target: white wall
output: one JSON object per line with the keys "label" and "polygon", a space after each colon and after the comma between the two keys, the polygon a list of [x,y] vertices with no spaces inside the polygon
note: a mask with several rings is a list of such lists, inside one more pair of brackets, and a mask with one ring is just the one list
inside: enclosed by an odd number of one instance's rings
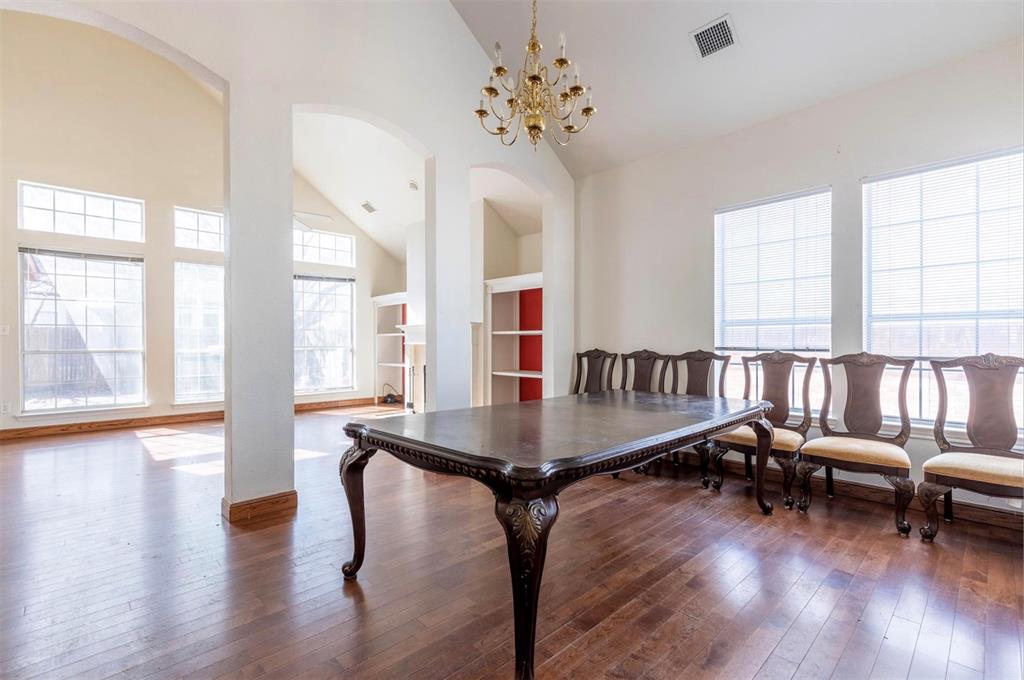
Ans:
{"label": "white wall", "polygon": [[[154,415],[220,408],[220,404],[173,405],[173,269],[176,259],[222,265],[222,254],[173,247],[173,205],[216,211],[224,204],[223,109],[220,99],[177,66],[127,40],[81,24],[23,13],[0,11],[0,73],[3,79],[0,91],[0,191],[4,198],[0,221],[0,262],[0,316],[11,332],[0,345],[0,402],[20,408],[17,253],[18,245],[92,252],[125,252],[146,257],[147,408],[73,414],[0,417],[0,428]],[[20,179],[145,199],[147,242],[138,244],[17,230],[17,183]],[[334,220],[305,220],[314,228],[349,234],[356,238],[357,268],[339,273],[356,277],[356,390],[305,395],[296,399],[303,401],[373,396],[373,313],[371,296],[403,288],[403,266],[354,225],[297,173],[291,181],[295,209],[330,215]],[[332,269],[296,262],[295,272],[330,274]]]}
{"label": "white wall", "polygon": [[[577,289],[577,349],[600,347],[617,352],[643,348],[674,352],[714,346],[713,210],[762,198],[829,185],[832,194],[832,347],[834,354],[861,351],[862,237],[860,181],[862,177],[1024,144],[1024,112],[1022,42],[1017,40],[954,62],[856,92],[696,146],[678,148],[578,181]],[[916,479],[921,479],[920,463],[935,451],[930,432],[909,445]],[[877,483],[879,478],[858,476],[859,481]]]}
{"label": "white wall", "polygon": [[542,251],[543,239],[543,234],[539,231],[538,233],[522,235],[517,238],[518,262],[518,268],[520,273],[529,273],[543,271],[543,255]]}

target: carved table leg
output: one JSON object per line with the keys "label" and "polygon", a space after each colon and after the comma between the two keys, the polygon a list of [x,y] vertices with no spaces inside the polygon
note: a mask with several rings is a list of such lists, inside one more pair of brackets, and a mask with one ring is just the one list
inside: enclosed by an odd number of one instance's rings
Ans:
{"label": "carved table leg", "polygon": [[784,506],[788,509],[792,509],[795,501],[792,495],[792,487],[796,472],[796,460],[790,456],[775,456],[774,459],[776,463],[781,469],[783,473],[783,492]]}
{"label": "carved table leg", "polygon": [[919,501],[926,514],[926,524],[919,529],[920,534],[923,540],[932,541],[938,532],[939,524],[936,503],[939,497],[951,491],[951,487],[926,481],[919,484],[917,490]]}
{"label": "carved table leg", "polygon": [[509,561],[513,590],[516,665],[516,680],[534,680],[534,648],[539,594],[549,532],[558,515],[558,504],[555,496],[526,500],[516,498],[506,499],[496,496],[495,513],[506,534]]}
{"label": "carved table leg", "polygon": [[710,442],[702,442],[693,446],[699,456],[700,476],[701,483],[704,488],[708,488],[710,481],[709,473],[710,459]]}
{"label": "carved table leg", "polygon": [[757,442],[756,455],[755,492],[757,503],[765,515],[770,515],[772,511],[772,504],[765,499],[764,489],[765,475],[774,437],[774,432],[771,423],[765,418],[751,423],[756,435]]}
{"label": "carved table leg", "polygon": [[807,512],[811,503],[812,495],[812,489],[811,478],[816,471],[821,468],[821,465],[807,461],[800,461],[796,466],[795,482],[801,487],[801,499],[795,504],[799,512]]}
{"label": "carved table leg", "polygon": [[911,529],[910,523],[906,521],[905,516],[906,510],[914,496],[915,488],[913,481],[908,477],[899,477],[892,475],[884,475],[883,477],[895,488],[895,521],[898,532],[904,536],[909,536]]}
{"label": "carved table leg", "polygon": [[728,452],[729,448],[716,444],[711,446],[710,461],[714,466],[717,478],[710,483],[716,492],[720,490],[724,482],[725,466],[724,461],[724,457]]}
{"label": "carved table leg", "polygon": [[340,463],[340,478],[348,501],[353,529],[354,552],[352,559],[343,565],[342,570],[345,580],[354,580],[358,571],[362,564],[365,550],[365,514],[363,488],[363,470],[375,451],[362,449],[358,445],[354,445],[342,455]]}

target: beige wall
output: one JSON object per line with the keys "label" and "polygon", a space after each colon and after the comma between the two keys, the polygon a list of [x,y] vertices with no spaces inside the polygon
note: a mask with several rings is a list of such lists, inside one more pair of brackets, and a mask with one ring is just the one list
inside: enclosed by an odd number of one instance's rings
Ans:
{"label": "beige wall", "polygon": [[[713,296],[714,209],[821,186],[832,187],[832,350],[837,354],[862,349],[862,267],[861,177],[1024,144],[1024,113],[1022,41],[1014,41],[960,60],[847,95],[700,145],[675,149],[578,181],[577,289],[577,349],[600,347],[617,352],[643,348],[676,352],[714,345]],[[929,431],[909,446],[916,467],[935,450]]]}
{"label": "beige wall", "polygon": [[542,246],[543,234],[539,232],[532,234],[528,234],[518,237],[517,241],[518,249],[518,266],[520,273],[532,273],[542,271]]}
{"label": "beige wall", "polygon": [[[107,413],[89,418],[165,414],[196,407],[173,407],[173,264],[176,259],[216,263],[224,260],[220,254],[173,248],[173,205],[216,211],[223,203],[223,109],[217,98],[173,64],[121,38],[78,24],[15,12],[0,12],[0,240],[0,325],[9,326],[11,335],[0,337],[0,403],[10,404],[14,413],[20,408],[17,249],[19,245],[75,250],[138,254],[146,258],[147,408]],[[16,182],[20,179],[145,199],[147,240],[144,244],[18,231]],[[331,399],[372,393],[372,295],[402,288],[402,266],[380,249],[299,176],[295,176],[294,209],[331,214],[336,220],[311,226],[354,234],[357,240],[357,385],[366,388]],[[82,420],[82,415],[0,417],[0,428]]]}

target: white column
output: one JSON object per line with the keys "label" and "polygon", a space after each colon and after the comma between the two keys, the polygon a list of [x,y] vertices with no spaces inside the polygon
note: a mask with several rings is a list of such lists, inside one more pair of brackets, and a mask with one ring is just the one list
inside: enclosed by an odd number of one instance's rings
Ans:
{"label": "white column", "polygon": [[471,344],[470,241],[469,163],[458,158],[440,156],[426,160],[426,248],[427,258],[426,277],[427,301],[427,410],[438,410],[469,407],[471,403],[472,348]]}
{"label": "white column", "polygon": [[233,81],[227,100],[226,224],[227,232],[225,287],[226,298],[225,499],[227,505],[294,490],[294,437],[292,278],[292,153],[291,106],[281,102],[272,88]]}
{"label": "white column", "polygon": [[569,192],[545,199],[542,212],[543,228],[543,333],[544,397],[566,395],[570,388],[574,347],[575,219],[574,196]]}

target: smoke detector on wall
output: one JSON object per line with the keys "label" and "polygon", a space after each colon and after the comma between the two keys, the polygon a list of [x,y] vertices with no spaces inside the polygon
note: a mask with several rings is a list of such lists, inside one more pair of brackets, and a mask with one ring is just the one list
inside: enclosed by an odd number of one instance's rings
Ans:
{"label": "smoke detector on wall", "polygon": [[368,201],[364,201],[361,206],[366,212],[371,214],[376,212],[376,208]]}
{"label": "smoke detector on wall", "polygon": [[730,15],[727,14],[689,33],[700,57],[704,59],[736,43],[734,26]]}

